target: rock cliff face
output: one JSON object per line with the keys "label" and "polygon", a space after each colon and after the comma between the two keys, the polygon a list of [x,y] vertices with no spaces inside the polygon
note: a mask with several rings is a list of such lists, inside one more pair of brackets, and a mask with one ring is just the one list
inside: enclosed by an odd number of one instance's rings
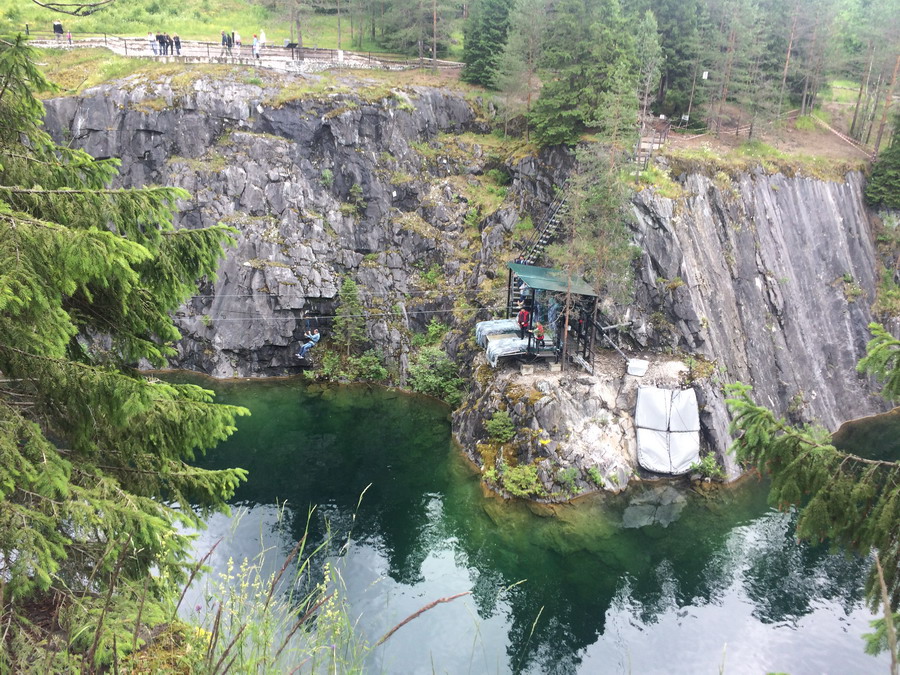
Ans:
{"label": "rock cliff face", "polygon": [[884,402],[873,394],[869,382],[856,374],[855,364],[864,353],[876,283],[875,253],[869,219],[862,200],[863,178],[859,173],[848,174],[842,183],[757,172],[730,179],[693,174],[683,179],[684,196],[675,202],[644,192],[634,197],[638,241],[645,253],[638,305],[658,310],[641,324],[638,337],[651,342],[674,343],[686,352],[702,355],[715,364],[715,375],[702,387],[705,400],[703,419],[713,448],[727,445],[727,417],[719,382],[741,381],[753,385],[757,401],[797,420],[817,421],[833,431],[842,421],[884,409]]}
{"label": "rock cliff face", "polygon": [[[458,94],[429,88],[394,89],[372,82],[291,78],[263,82],[242,72],[222,78],[177,75],[150,81],[139,77],[47,103],[47,130],[99,157],[120,157],[123,185],[166,184],[186,187],[193,197],[181,207],[180,225],[191,228],[223,222],[237,228],[237,246],[229,252],[216,281],[208,283],[175,317],[185,336],[176,365],[223,377],[297,373],[292,354],[305,327],[303,313],[333,315],[341,279],[350,275],[359,283],[368,312],[367,336],[403,381],[411,340],[434,317],[455,327],[443,344],[453,355],[461,348],[475,371],[469,396],[455,418],[457,435],[474,460],[483,461],[484,422],[499,406],[509,409],[520,432],[512,454],[525,463],[544,456],[552,461],[539,477],[548,492],[594,485],[623,486],[635,472],[632,415],[637,384],[692,385],[699,391],[706,446],[721,453],[729,443],[721,383],[738,380],[753,384],[761,401],[798,419],[817,420],[834,429],[843,420],[884,408],[853,368],[863,352],[875,279],[873,246],[861,194],[863,177],[852,173],[842,183],[755,173],[711,178],[696,172],[681,177],[683,197],[671,201],[646,190],[634,196],[635,241],[643,249],[630,337],[648,351],[668,350],[660,369],[643,380],[629,379],[618,356],[609,359],[609,372],[521,380],[508,371],[497,374],[478,364],[479,354],[466,346],[474,320],[486,318],[504,283],[503,263],[513,253],[514,227],[523,206],[538,216],[572,165],[572,155],[560,149],[515,161],[494,151],[471,105]],[[486,179],[493,169],[512,178],[508,188]],[[577,472],[560,483],[557,470],[569,468]],[[723,461],[732,477],[738,470],[727,456]]]}
{"label": "rock cliff face", "polygon": [[403,376],[409,332],[426,324],[435,308],[452,307],[454,295],[443,289],[475,287],[483,277],[482,241],[502,243],[516,219],[513,208],[502,209],[483,222],[470,216],[469,192],[480,190],[479,178],[493,162],[477,144],[456,143],[449,154],[435,140],[439,134],[479,130],[472,107],[461,96],[429,88],[394,90],[362,81],[333,82],[326,88],[319,79],[289,78],[266,84],[249,84],[247,75],[234,79],[135,79],[47,103],[47,128],[58,137],[67,138],[95,156],[121,158],[123,185],[165,184],[185,187],[193,197],[181,207],[180,226],[197,227],[223,222],[238,229],[236,248],[228,253],[215,282],[208,284],[175,318],[186,337],[176,364],[221,377],[288,374],[299,370],[292,355],[305,328],[304,313],[331,315],[342,277],[354,276],[370,309],[367,334]]}

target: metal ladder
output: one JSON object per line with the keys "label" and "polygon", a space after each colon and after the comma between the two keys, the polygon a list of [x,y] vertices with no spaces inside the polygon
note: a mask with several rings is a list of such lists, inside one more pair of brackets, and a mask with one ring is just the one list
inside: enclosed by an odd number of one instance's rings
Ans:
{"label": "metal ladder", "polygon": [[534,265],[544,252],[547,245],[553,242],[559,233],[561,224],[568,211],[568,196],[565,190],[567,184],[564,184],[560,196],[553,202],[540,226],[524,246],[525,253],[523,255],[526,264]]}

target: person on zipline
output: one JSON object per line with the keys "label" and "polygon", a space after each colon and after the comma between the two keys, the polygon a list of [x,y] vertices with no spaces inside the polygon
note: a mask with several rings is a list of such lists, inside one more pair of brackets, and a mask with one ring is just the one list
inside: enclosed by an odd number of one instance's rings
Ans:
{"label": "person on zipline", "polygon": [[319,341],[321,336],[318,329],[313,329],[313,331],[304,334],[304,338],[308,340],[308,342],[304,343],[296,355],[300,359],[305,359],[306,355]]}

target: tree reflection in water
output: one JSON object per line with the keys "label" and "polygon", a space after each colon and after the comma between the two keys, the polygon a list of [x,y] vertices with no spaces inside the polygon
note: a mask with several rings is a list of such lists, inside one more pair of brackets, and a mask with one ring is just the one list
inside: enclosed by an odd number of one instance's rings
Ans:
{"label": "tree reflection in water", "polygon": [[[650,643],[675,644],[677,630],[700,630],[716,652],[717,623],[752,602],[752,625],[798,631],[801,619],[831,600],[834,612],[859,612],[864,561],[795,542],[790,517],[767,509],[764,485],[753,482],[707,495],[665,485],[631,489],[624,497],[585,498],[575,504],[551,507],[502,500],[483,493],[476,475],[451,444],[446,408],[433,401],[368,387],[305,388],[292,381],[214,383],[220,399],[250,407],[254,416],[241,422],[240,431],[206,460],[209,466],[242,466],[252,477],[236,496],[249,517],[286,499],[289,518],[275,534],[285,555],[305,529],[308,505],[318,505],[309,534],[310,544],[323,541],[328,521],[337,547],[352,533],[347,556],[351,604],[367,608],[359,624],[372,640],[413,610],[442,595],[471,589],[474,596],[426,614],[390,638],[387,657],[375,653],[374,668],[430,673],[432,655],[453,661],[434,663],[441,671],[573,672],[584,660],[611,659],[627,671],[647,649],[628,643],[633,632]],[[865,659],[857,630],[852,636],[805,632],[799,642],[816,640],[827,655],[832,639],[844,639],[858,659]],[[225,527],[214,524],[198,545],[200,549]],[[720,656],[713,652],[711,661],[697,661],[697,667],[708,670]],[[674,666],[670,655],[659,653],[659,667]],[[470,635],[470,644],[446,645],[460,635]],[[216,554],[227,560],[229,541]],[[357,513],[360,493],[371,484]]]}

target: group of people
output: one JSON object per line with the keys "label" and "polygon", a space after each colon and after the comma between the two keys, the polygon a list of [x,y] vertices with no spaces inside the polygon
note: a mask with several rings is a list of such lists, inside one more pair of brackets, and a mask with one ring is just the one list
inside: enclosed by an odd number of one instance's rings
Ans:
{"label": "group of people", "polygon": [[[58,20],[53,22],[53,30],[55,37],[58,42],[62,41],[64,34],[63,24]],[[65,32],[65,36],[68,44],[72,46],[72,35],[71,31]]]}
{"label": "group of people", "polygon": [[526,334],[530,333],[534,339],[537,346],[541,348],[545,347],[545,329],[543,325],[540,321],[536,321],[533,327],[529,327],[531,320],[531,313],[528,308],[523,306],[519,311],[517,315],[517,322],[520,332],[520,339],[525,339]]}
{"label": "group of people", "polygon": [[167,33],[153,33],[151,30],[147,35],[148,43],[153,55],[173,55],[180,56],[181,46],[180,37],[176,34],[171,36]]}
{"label": "group of people", "polygon": [[[221,44],[222,48],[219,56],[233,56],[233,49],[239,57],[242,46],[242,39],[240,34],[236,31],[228,32],[222,29],[221,36]],[[265,46],[266,38],[264,29],[259,35],[254,34],[251,48],[253,57],[259,60],[261,49]]]}

